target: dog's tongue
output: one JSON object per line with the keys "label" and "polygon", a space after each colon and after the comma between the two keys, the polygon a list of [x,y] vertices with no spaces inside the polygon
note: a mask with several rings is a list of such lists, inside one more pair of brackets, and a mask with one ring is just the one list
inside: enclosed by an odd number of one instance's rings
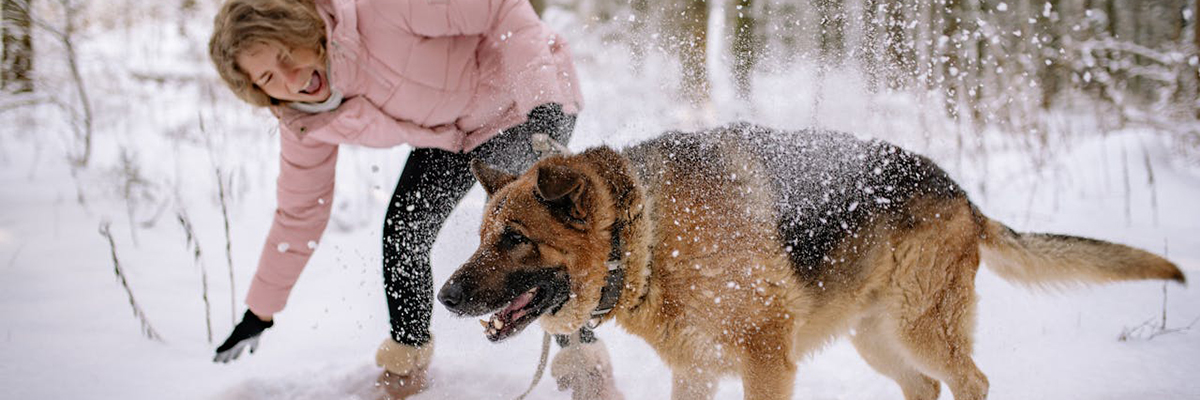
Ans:
{"label": "dog's tongue", "polygon": [[485,333],[489,339],[494,342],[503,339],[513,332],[512,323],[525,315],[526,311],[521,309],[530,303],[536,294],[536,289],[533,289],[520,295],[511,302],[508,306],[492,315],[490,320],[480,320],[481,325],[485,328]]}
{"label": "dog's tongue", "polygon": [[532,299],[534,294],[533,291],[527,291],[516,298],[509,306],[502,310],[499,314],[504,315],[510,314],[514,311],[519,309],[529,304]]}

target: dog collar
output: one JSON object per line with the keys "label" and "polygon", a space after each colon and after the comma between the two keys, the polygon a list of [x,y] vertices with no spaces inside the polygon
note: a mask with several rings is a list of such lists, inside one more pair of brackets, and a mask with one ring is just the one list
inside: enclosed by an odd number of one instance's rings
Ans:
{"label": "dog collar", "polygon": [[591,312],[591,318],[587,324],[589,328],[594,329],[602,322],[602,318],[615,307],[619,301],[625,278],[625,271],[622,265],[622,249],[620,236],[623,226],[622,221],[617,221],[614,225],[611,236],[611,250],[605,265],[607,269],[605,284],[601,291],[601,298],[597,308]]}

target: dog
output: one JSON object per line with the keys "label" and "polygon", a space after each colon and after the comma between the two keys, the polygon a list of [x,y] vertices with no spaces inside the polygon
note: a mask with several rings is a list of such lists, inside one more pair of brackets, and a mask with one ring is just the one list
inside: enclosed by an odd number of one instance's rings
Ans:
{"label": "dog", "polygon": [[578,154],[545,158],[518,176],[475,162],[471,169],[489,196],[479,233],[480,246],[439,291],[437,299],[455,314],[473,316],[492,314],[484,333],[493,342],[513,336],[536,319],[548,333],[567,334],[611,320],[649,343],[672,371],[672,399],[712,399],[721,376],[741,376],[746,399],[790,399],[798,359],[845,334],[870,366],[898,383],[907,399],[937,399],[943,381],[958,400],[985,399],[989,381],[972,360],[972,333],[976,299],[974,281],[981,260],[1002,278],[1024,284],[1049,286],[1147,279],[1186,281],[1173,263],[1143,250],[1088,238],[1042,233],[1019,233],[981,213],[961,187],[930,159],[882,141],[862,141],[848,134],[818,130],[780,131],[744,123],[698,132],[672,132],[619,151],[601,145]]}

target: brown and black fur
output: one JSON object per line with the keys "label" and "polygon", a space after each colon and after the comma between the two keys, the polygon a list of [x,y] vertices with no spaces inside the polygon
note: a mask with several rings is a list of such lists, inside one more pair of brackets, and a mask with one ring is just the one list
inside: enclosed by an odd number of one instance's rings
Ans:
{"label": "brown and black fur", "polygon": [[[747,399],[790,399],[798,359],[847,332],[863,358],[875,369],[898,382],[907,399],[936,399],[944,381],[958,400],[986,398],[988,383],[971,358],[975,299],[974,280],[981,258],[1002,277],[1024,283],[1049,285],[1143,279],[1185,280],[1172,263],[1152,254],[1118,244],[1076,237],[1015,232],[982,214],[953,180],[929,159],[880,141],[861,141],[844,134],[820,131],[783,132],[743,124],[695,133],[671,133],[617,152],[604,146],[575,155],[544,159],[523,175],[511,176],[476,164],[476,174],[489,194],[478,252],[453,275],[442,292],[458,290],[451,311],[475,315],[495,310],[532,285],[545,285],[539,321],[549,333],[571,333],[585,324],[599,300],[614,231],[619,231],[625,282],[617,307],[605,317],[646,340],[673,370],[673,399],[710,399],[721,376],[741,376]],[[516,229],[525,241],[514,247],[503,235]],[[525,276],[551,276],[537,284]]]}

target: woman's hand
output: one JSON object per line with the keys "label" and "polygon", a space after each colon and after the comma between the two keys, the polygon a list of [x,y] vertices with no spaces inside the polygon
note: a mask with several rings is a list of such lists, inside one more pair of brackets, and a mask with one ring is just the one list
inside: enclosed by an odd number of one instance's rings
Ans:
{"label": "woman's hand", "polygon": [[221,346],[217,348],[213,361],[218,362],[225,363],[238,358],[241,354],[244,348],[249,347],[249,352],[252,353],[256,350],[261,333],[266,329],[273,326],[273,321],[270,316],[264,319],[247,310],[244,315],[242,321],[236,326],[231,334]]}

